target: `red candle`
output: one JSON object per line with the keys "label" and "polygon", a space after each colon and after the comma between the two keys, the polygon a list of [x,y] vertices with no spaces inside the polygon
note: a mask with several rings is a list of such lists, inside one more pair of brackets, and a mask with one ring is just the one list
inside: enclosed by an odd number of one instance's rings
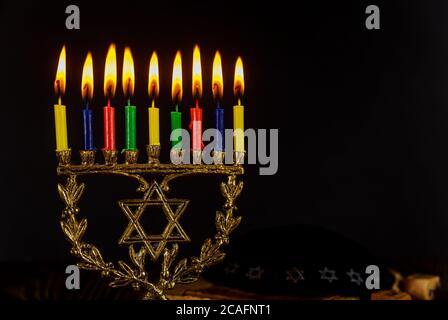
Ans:
{"label": "red candle", "polygon": [[115,133],[115,108],[110,106],[110,101],[109,99],[108,104],[108,105],[103,108],[104,120],[104,150],[116,150]]}
{"label": "red candle", "polygon": [[192,149],[196,151],[198,151],[202,150],[202,110],[203,109],[199,108],[198,101],[197,99],[196,103],[196,107],[192,108],[190,108],[191,124],[192,136]]}
{"label": "red candle", "polygon": [[116,52],[115,45],[111,44],[108,51],[105,64],[104,91],[105,96],[108,100],[108,104],[103,108],[104,122],[104,146],[103,150],[111,151],[116,150],[115,133],[115,108],[111,107],[110,102],[111,98],[114,96],[116,87],[117,67],[116,60]]}
{"label": "red candle", "polygon": [[192,132],[192,147],[193,151],[202,151],[202,110],[199,106],[199,100],[202,94],[202,83],[201,66],[200,51],[198,46],[196,45],[193,52],[193,73],[192,71],[193,79],[192,84],[193,96],[196,100],[196,105],[194,108],[190,108],[190,112],[191,120],[190,128]]}

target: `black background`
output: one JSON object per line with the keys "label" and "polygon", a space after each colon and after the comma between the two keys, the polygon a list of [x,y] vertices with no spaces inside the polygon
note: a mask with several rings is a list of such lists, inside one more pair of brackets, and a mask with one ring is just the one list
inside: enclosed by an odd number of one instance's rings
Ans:
{"label": "black background", "polygon": [[[75,153],[82,147],[80,82],[83,61],[88,50],[93,52],[95,87],[93,103],[95,122],[95,142],[98,148],[102,145],[103,67],[108,44],[117,43],[119,82],[113,104],[117,109],[117,144],[122,148],[124,133],[124,100],[121,88],[121,60],[125,44],[132,48],[136,67],[135,104],[138,108],[138,146],[142,152],[147,141],[147,72],[151,51],[158,50],[160,67],[160,106],[163,160],[168,160],[168,141],[172,62],[177,49],[183,53],[184,99],[181,107],[185,127],[188,120],[187,108],[192,105],[191,88],[191,57],[194,44],[200,44],[202,56],[205,128],[212,126],[211,68],[214,51],[220,49],[223,59],[226,126],[231,127],[232,84],[234,63],[238,54],[243,57],[246,82],[246,128],[279,128],[279,170],[275,176],[258,176],[258,166],[247,166],[246,183],[239,207],[244,218],[239,233],[274,225],[300,223],[321,226],[353,239],[379,256],[447,257],[448,193],[448,63],[448,4],[441,1],[399,1],[375,2],[381,8],[381,30],[370,31],[365,28],[365,9],[370,1],[301,1],[292,6],[277,2],[253,4],[234,2],[183,3],[147,1],[99,2],[78,2],[81,12],[81,30],[65,30],[65,3],[25,3],[17,1],[1,1],[0,8],[1,55],[2,70],[1,79],[0,136],[2,140],[1,171],[0,260],[61,260],[69,258],[68,245],[64,240],[58,221],[62,205],[57,193],[53,106],[56,100],[53,85],[59,52],[64,43],[67,48],[67,91],[63,101],[68,107],[69,144]],[[126,217],[116,208],[115,200],[135,197],[133,181],[116,178],[89,179],[81,213],[89,218],[88,237],[111,253],[126,224]],[[209,185],[215,181],[190,178],[178,183],[179,197],[191,196],[196,202],[182,218],[190,235],[199,241],[212,233],[213,213],[220,198]]]}

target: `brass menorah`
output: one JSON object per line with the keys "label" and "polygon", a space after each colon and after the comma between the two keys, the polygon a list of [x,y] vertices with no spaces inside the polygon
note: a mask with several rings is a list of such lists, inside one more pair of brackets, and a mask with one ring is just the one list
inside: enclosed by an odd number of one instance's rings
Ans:
{"label": "brass menorah", "polygon": [[[241,161],[245,154],[235,154],[236,163],[231,165],[217,164],[163,164],[158,161],[160,151],[148,147],[148,163],[137,163],[138,153],[126,151],[125,163],[118,163],[117,156],[109,151],[103,151],[105,164],[95,163],[95,151],[81,151],[81,164],[71,164],[71,150],[56,151],[59,162],[57,169],[57,175],[68,177],[65,184],[58,184],[58,191],[65,205],[60,222],[63,232],[71,246],[71,254],[80,260],[76,264],[83,269],[100,271],[102,276],[111,278],[110,287],[130,286],[143,292],[142,299],[167,299],[166,290],[172,289],[177,283],[190,283],[196,281],[205,268],[221,262],[225,255],[221,248],[229,242],[229,236],[240,223],[241,218],[234,215],[237,209],[235,203],[243,188],[243,181],[237,182],[237,176],[244,174]],[[120,260],[116,263],[106,261],[99,249],[93,244],[84,242],[83,237],[87,229],[87,218],[80,218],[80,209],[78,203],[85,189],[85,183],[79,182],[80,178],[86,175],[112,175],[125,176],[138,182],[137,193],[143,195],[134,199],[119,200],[118,205],[129,220],[129,224],[117,244],[128,246],[130,262]],[[221,182],[220,189],[225,201],[221,210],[216,211],[215,224],[216,232],[213,238],[206,239],[201,246],[199,254],[189,258],[177,259],[179,248],[178,243],[191,241],[179,222],[179,219],[187,208],[189,199],[168,199],[167,194],[170,190],[170,182],[178,178],[192,175],[218,175],[227,177],[226,181]],[[161,207],[169,222],[161,235],[148,235],[139,220],[147,208],[153,206]],[[147,259],[153,264],[161,263],[159,275],[150,274],[146,269]]]}

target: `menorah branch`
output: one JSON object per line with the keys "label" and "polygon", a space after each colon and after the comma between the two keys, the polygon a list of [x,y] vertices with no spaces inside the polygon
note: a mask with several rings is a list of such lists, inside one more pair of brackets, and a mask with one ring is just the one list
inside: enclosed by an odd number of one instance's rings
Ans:
{"label": "menorah branch", "polygon": [[121,172],[131,174],[151,174],[155,175],[184,174],[203,174],[226,175],[242,175],[244,172],[244,168],[240,165],[205,165],[183,164],[149,164],[141,163],[139,164],[116,164],[112,166],[104,164],[96,164],[88,166],[80,165],[62,165],[58,166],[57,171],[58,175],[77,175],[100,174],[114,174],[117,172]]}

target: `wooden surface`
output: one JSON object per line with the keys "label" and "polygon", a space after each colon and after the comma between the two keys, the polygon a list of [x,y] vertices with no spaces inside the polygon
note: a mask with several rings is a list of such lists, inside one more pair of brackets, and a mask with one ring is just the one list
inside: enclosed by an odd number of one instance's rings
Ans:
{"label": "wooden surface", "polygon": [[359,297],[341,296],[337,295],[331,296],[309,297],[299,296],[264,295],[258,294],[214,284],[202,278],[196,282],[188,285],[177,285],[175,289],[167,292],[169,299],[178,300],[258,300],[359,300]]}

